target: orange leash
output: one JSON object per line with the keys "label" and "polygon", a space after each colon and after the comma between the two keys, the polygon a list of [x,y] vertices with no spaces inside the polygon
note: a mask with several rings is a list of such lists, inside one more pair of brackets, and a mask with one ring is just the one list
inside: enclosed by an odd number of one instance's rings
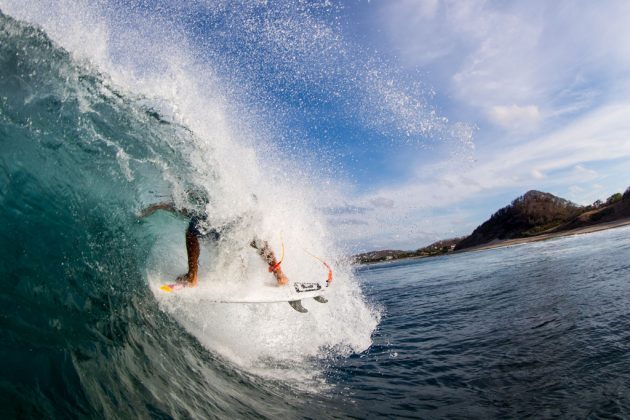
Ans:
{"label": "orange leash", "polygon": [[280,267],[283,261],[285,252],[284,251],[284,244],[282,239],[281,242],[281,257],[279,261],[275,264],[272,267],[270,264],[269,268],[269,272],[276,272]]}
{"label": "orange leash", "polygon": [[327,285],[328,286],[330,285],[333,279],[333,272],[331,268],[327,262],[320,258],[314,255],[308,251],[304,250],[305,252],[322,263],[328,270]]}

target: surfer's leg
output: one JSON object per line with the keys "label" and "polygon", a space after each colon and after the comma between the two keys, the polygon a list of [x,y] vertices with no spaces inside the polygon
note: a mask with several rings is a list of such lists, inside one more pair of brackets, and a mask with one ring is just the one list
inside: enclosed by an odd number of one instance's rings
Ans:
{"label": "surfer's leg", "polygon": [[186,246],[188,262],[188,273],[177,278],[177,280],[183,282],[187,282],[189,286],[195,287],[197,284],[197,278],[199,261],[200,251],[200,247],[198,235],[193,231],[195,230],[189,228],[186,233]]}
{"label": "surfer's leg", "polygon": [[278,285],[282,286],[288,284],[288,279],[282,271],[274,253],[269,245],[267,241],[255,238],[249,245],[257,249],[259,254],[268,265],[276,278]]}
{"label": "surfer's leg", "polygon": [[275,256],[269,245],[267,241],[262,240],[258,239],[251,240],[250,246],[256,249],[260,255],[267,264],[272,265],[276,264]]}
{"label": "surfer's leg", "polygon": [[188,231],[186,235],[186,245],[188,257],[188,275],[189,281],[193,287],[197,285],[197,277],[199,262],[200,250],[200,246],[198,237],[192,232]]}

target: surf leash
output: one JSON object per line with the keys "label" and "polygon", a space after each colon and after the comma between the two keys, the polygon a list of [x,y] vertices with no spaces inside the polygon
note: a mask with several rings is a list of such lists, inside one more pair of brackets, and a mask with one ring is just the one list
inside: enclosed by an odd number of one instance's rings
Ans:
{"label": "surf leash", "polygon": [[281,257],[279,261],[272,265],[269,265],[269,272],[275,272],[279,270],[284,258],[284,253],[285,255],[284,248],[284,243],[282,239],[281,240]]}
{"label": "surf leash", "polygon": [[319,257],[316,256],[305,249],[303,250],[309,255],[321,262],[328,270],[327,285],[328,286],[330,285],[333,279],[333,272],[329,264],[325,261]]}

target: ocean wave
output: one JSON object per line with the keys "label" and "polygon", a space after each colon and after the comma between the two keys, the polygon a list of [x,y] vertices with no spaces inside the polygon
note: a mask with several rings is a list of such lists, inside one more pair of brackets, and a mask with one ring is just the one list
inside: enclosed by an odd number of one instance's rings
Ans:
{"label": "ocean wave", "polygon": [[[124,84],[97,61],[83,61],[47,36],[45,21],[40,28],[0,13],[0,225],[0,263],[3,354],[6,366],[0,373],[5,405],[15,415],[136,417],[141,416],[205,417],[214,416],[274,416],[281,405],[285,413],[303,405],[302,389],[315,393],[326,387],[327,360],[367,349],[379,314],[366,303],[349,268],[328,240],[329,232],[311,203],[312,192],[302,184],[283,183],[268,173],[270,166],[259,163],[257,149],[231,133],[221,99],[187,103],[188,90],[166,97],[159,90],[132,90],[140,84]],[[276,249],[282,241],[287,249],[286,274],[303,279],[326,275],[320,264],[303,251],[307,248],[335,262],[336,277],[329,304],[313,307],[308,315],[297,314],[286,304],[225,306],[193,298],[168,301],[152,291],[150,281],[185,270],[184,221],[164,214],[140,221],[137,213],[146,205],[167,199],[181,203],[190,187],[202,187],[212,196],[207,211],[223,221],[256,207],[261,216],[256,225],[239,230],[228,246],[204,248],[201,281],[246,282],[252,252],[245,239],[255,235],[268,238]],[[182,70],[180,79],[194,87],[191,75]]]}

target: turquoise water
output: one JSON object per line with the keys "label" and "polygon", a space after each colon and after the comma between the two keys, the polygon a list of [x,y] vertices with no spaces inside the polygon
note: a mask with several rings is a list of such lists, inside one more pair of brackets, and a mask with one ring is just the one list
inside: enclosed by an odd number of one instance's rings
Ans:
{"label": "turquoise water", "polygon": [[[204,121],[218,131],[204,132],[199,121],[168,117],[163,102],[122,88],[93,67],[76,60],[42,31],[0,14],[0,219],[0,400],[4,417],[89,418],[295,418],[391,416],[412,417],[628,417],[629,409],[630,360],[627,350],[629,340],[630,230],[626,228],[489,251],[351,269],[328,244],[330,234],[309,209],[316,207],[295,184],[285,187],[256,164],[255,152],[231,142],[207,107],[203,108]],[[307,278],[327,274],[316,260],[295,251],[307,243],[317,254],[333,256],[336,277],[327,305],[306,302],[310,314],[300,315],[284,304],[235,306],[209,305],[198,299],[173,306],[154,293],[149,273],[166,260],[175,272],[186,270],[183,237],[186,222],[164,214],[140,221],[136,213],[145,205],[169,197],[178,198],[189,187],[204,187],[213,199],[213,215],[229,218],[232,210],[247,210],[249,194],[255,193],[264,204],[259,229],[274,239],[264,226],[286,226],[287,272]],[[261,232],[246,229],[218,248],[204,248],[202,281],[223,281],[214,271],[216,267],[231,282],[248,280],[240,272],[251,265],[245,239]],[[250,181],[269,178],[270,185]]]}

